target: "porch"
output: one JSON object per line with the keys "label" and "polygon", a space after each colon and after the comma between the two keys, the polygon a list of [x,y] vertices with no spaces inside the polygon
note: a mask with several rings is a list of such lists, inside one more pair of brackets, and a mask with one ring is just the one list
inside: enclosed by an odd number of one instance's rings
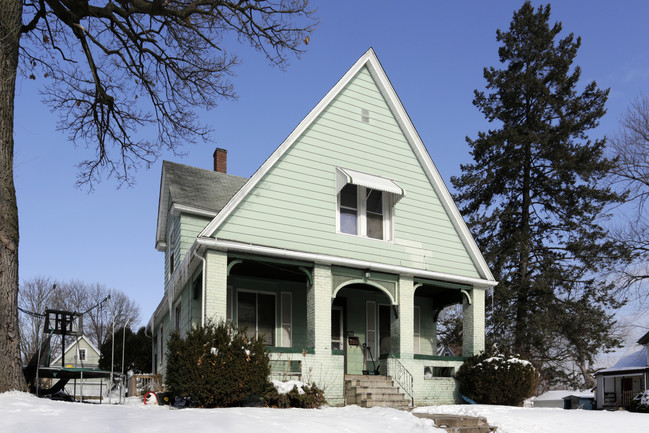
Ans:
{"label": "porch", "polygon": [[[330,404],[345,405],[344,375],[378,375],[392,377],[403,392],[417,404],[434,404],[453,403],[461,400],[454,375],[465,358],[484,348],[484,288],[372,271],[242,254],[233,255],[209,250],[206,255],[207,270],[224,269],[219,279],[206,278],[213,287],[207,286],[201,307],[208,321],[224,317],[249,333],[264,338],[271,358],[271,378],[282,380],[298,379],[307,382],[314,382],[323,389]],[[462,353],[449,357],[437,356],[437,324],[441,310],[451,305],[459,305],[462,313]],[[213,288],[216,283],[222,292]],[[201,300],[200,294],[192,299]]]}

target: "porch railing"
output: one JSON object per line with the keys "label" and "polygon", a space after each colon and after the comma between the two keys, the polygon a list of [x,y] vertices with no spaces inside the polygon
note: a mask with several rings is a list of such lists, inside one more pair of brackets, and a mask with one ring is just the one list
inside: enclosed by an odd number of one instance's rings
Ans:
{"label": "porch railing", "polygon": [[622,391],[618,399],[615,404],[615,406],[620,407],[624,407],[630,404],[634,397],[641,392],[643,391],[641,390],[635,390],[631,391]]}
{"label": "porch railing", "polygon": [[388,375],[394,379],[397,383],[411,399],[411,403],[414,407],[413,376],[407,369],[392,353],[388,357]]}
{"label": "porch railing", "polygon": [[129,377],[128,384],[128,392],[129,396],[134,396],[142,394],[149,391],[159,392],[163,390],[162,383],[162,374],[136,374]]}

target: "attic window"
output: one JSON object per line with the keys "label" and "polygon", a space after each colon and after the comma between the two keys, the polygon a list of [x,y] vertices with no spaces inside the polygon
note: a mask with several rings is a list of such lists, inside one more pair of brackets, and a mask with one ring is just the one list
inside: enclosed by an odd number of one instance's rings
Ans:
{"label": "attic window", "polygon": [[371,122],[370,121],[370,114],[369,110],[365,109],[361,109],[361,118],[362,122],[367,123]]}
{"label": "attic window", "polygon": [[337,168],[337,231],[341,233],[382,240],[392,240],[394,206],[404,194],[403,189],[393,181],[389,179],[348,169]]}

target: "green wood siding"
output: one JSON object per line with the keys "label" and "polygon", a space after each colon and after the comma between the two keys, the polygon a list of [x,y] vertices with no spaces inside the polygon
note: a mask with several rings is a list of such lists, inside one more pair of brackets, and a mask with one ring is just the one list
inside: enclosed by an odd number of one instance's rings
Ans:
{"label": "green wood siding", "polygon": [[[215,233],[217,238],[288,249],[324,254],[474,277],[479,275],[424,171],[368,71],[364,67],[263,178]],[[394,241],[384,241],[336,233],[336,211],[335,178],[337,166],[348,168],[392,179],[405,189],[406,195],[396,204],[394,218]],[[361,109],[369,110],[369,124],[361,120]]]}
{"label": "green wood siding", "polygon": [[[170,275],[169,271],[171,250],[174,250],[174,269],[178,269],[184,258],[188,250],[189,250],[199,234],[211,220],[211,218],[198,216],[190,214],[182,214],[175,216],[170,213],[167,220],[167,248],[165,254],[165,282],[169,281]],[[168,238],[169,230],[172,225],[174,225],[174,242],[170,242]]]}

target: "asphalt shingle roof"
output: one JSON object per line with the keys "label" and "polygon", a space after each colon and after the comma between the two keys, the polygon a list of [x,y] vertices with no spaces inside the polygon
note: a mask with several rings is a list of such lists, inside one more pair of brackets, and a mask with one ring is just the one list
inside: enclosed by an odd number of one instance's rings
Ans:
{"label": "asphalt shingle roof", "polygon": [[163,167],[172,202],[180,205],[184,205],[217,213],[223,208],[232,197],[245,183],[247,179],[241,177],[167,161],[163,161]]}

